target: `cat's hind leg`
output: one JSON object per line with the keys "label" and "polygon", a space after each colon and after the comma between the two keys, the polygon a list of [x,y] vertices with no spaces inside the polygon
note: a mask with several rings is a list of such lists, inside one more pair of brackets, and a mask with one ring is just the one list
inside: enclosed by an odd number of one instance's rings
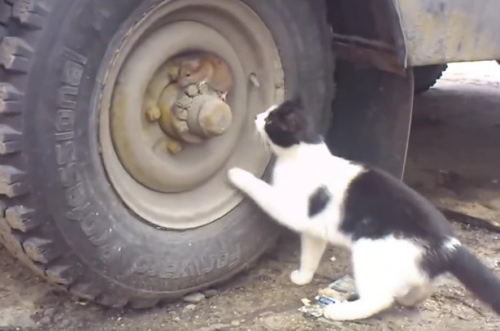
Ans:
{"label": "cat's hind leg", "polygon": [[390,275],[387,275],[387,271],[381,265],[381,269],[362,268],[364,266],[354,265],[354,273],[356,288],[359,298],[357,300],[332,304],[326,307],[324,313],[325,317],[332,320],[354,320],[365,319],[377,314],[389,308],[394,302],[394,293]]}
{"label": "cat's hind leg", "polygon": [[301,245],[300,268],[292,272],[290,276],[292,282],[297,285],[303,285],[307,284],[311,282],[321,260],[323,254],[326,248],[327,244],[326,240],[319,238],[303,233],[301,236]]}
{"label": "cat's hind leg", "polygon": [[424,284],[426,280],[416,262],[420,260],[422,249],[412,241],[390,237],[381,239],[360,239],[352,246],[352,258],[356,288],[360,299],[353,301],[333,304],[326,307],[324,313],[325,317],[334,320],[356,320],[369,318],[391,307],[397,298],[406,295],[413,286],[419,284]]}
{"label": "cat's hind leg", "polygon": [[[426,300],[433,293],[433,288],[431,284],[427,284],[419,286],[414,286],[406,295],[397,297],[395,300],[390,291],[385,292],[379,291],[372,291],[359,294],[360,298],[357,300],[349,302],[345,302],[337,304],[333,304],[325,308],[324,315],[327,318],[333,320],[357,320],[369,318],[391,307],[395,301],[404,306],[415,306]],[[383,284],[380,288],[384,288]]]}
{"label": "cat's hind leg", "polygon": [[[357,258],[355,250],[353,253],[354,275],[357,293],[359,297],[357,300],[332,304],[326,307],[324,313],[325,317],[332,320],[354,320],[365,319],[377,314],[389,308],[394,302],[393,290],[391,282],[391,277],[387,274],[388,270],[384,269],[384,265],[379,265],[377,269],[372,262],[377,262],[364,260]],[[373,257],[374,261],[379,258]]]}
{"label": "cat's hind leg", "polygon": [[416,306],[424,302],[428,298],[432,295],[434,289],[433,288],[432,284],[429,282],[422,285],[417,286],[413,286],[408,292],[408,293],[402,296],[397,297],[396,300],[399,304],[404,306],[411,307]]}

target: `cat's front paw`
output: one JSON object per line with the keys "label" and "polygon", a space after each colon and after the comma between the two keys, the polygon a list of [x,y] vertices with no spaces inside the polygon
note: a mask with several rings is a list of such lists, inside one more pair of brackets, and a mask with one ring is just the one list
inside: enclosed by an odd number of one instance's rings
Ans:
{"label": "cat's front paw", "polygon": [[314,275],[313,274],[313,273],[304,272],[300,270],[295,270],[290,274],[290,278],[293,283],[300,286],[303,285],[309,284],[312,280]]}
{"label": "cat's front paw", "polygon": [[323,310],[323,316],[327,319],[334,321],[350,321],[363,319],[369,317],[361,311],[359,306],[355,305],[350,302],[341,302],[327,305]]}
{"label": "cat's front paw", "polygon": [[232,184],[238,188],[244,188],[249,181],[253,180],[254,176],[250,173],[247,171],[240,168],[231,168],[228,172],[228,176],[229,180]]}
{"label": "cat's front paw", "polygon": [[334,321],[340,321],[345,319],[344,316],[342,303],[334,303],[336,304],[331,304],[327,306],[323,309],[323,316],[327,319]]}

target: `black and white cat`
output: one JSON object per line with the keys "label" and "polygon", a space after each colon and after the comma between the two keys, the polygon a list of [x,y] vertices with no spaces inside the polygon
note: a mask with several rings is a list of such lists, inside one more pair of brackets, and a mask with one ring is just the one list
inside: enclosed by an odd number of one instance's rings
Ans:
{"label": "black and white cat", "polygon": [[291,274],[291,281],[300,286],[311,281],[328,243],[346,247],[351,250],[354,275],[359,300],[330,305],[324,311],[325,317],[334,320],[352,320],[368,318],[390,307],[395,302],[408,306],[418,305],[432,294],[432,281],[441,274],[450,272],[481,300],[491,306],[496,313],[500,315],[500,282],[491,271],[472,254],[454,237],[450,223],[432,204],[402,182],[383,171],[331,155],[330,151],[314,128],[300,97],[296,97],[257,115],[255,122],[257,130],[276,156],[271,185],[242,169],[233,168],[228,171],[229,180],[279,223],[301,234],[301,247],[300,268]]}

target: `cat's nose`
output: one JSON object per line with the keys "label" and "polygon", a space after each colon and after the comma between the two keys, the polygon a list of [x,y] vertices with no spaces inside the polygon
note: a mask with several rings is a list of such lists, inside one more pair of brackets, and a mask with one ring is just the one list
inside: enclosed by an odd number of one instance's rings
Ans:
{"label": "cat's nose", "polygon": [[256,115],[254,119],[257,120],[258,119],[258,115]]}

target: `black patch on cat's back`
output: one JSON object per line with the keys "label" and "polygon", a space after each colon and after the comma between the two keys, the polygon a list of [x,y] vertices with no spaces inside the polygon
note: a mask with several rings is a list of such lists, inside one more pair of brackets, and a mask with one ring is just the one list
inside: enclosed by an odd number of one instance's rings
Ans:
{"label": "black patch on cat's back", "polygon": [[330,195],[326,187],[322,186],[321,186],[314,191],[309,198],[308,213],[308,217],[312,217],[318,214],[323,211],[326,207],[330,200]]}
{"label": "black patch on cat's back", "polygon": [[393,235],[397,238],[405,238],[422,242],[429,249],[439,250],[448,237],[453,236],[451,226],[442,213],[425,198],[398,179],[379,169],[367,169],[352,181],[346,192],[344,203],[344,215],[340,229],[355,240],[363,238],[376,239],[381,239],[389,235]]}

